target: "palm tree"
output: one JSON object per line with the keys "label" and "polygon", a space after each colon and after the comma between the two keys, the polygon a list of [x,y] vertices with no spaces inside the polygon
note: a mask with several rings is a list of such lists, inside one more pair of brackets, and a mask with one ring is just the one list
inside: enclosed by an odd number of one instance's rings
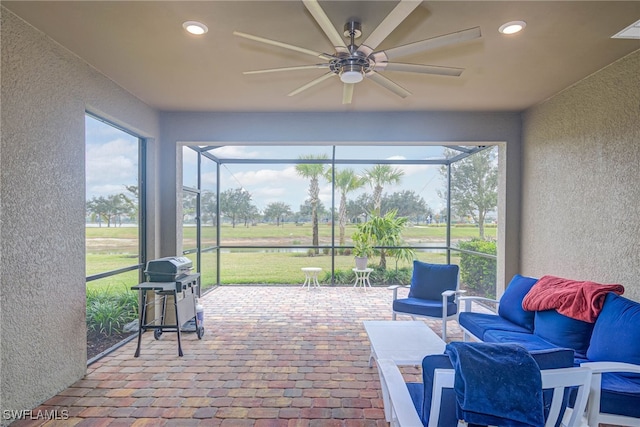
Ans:
{"label": "palm tree", "polygon": [[[347,200],[346,195],[350,192],[362,187],[366,181],[361,177],[357,175],[353,169],[349,168],[335,171],[335,186],[340,192],[340,200],[338,216],[339,222],[339,243],[341,246],[345,244],[345,230],[347,218]],[[333,182],[333,172],[332,168],[329,168],[325,175],[325,176],[329,182]]]}
{"label": "palm tree", "polygon": [[374,210],[379,216],[381,209],[381,202],[384,185],[389,184],[399,184],[404,173],[402,170],[388,165],[377,164],[370,169],[365,169],[365,174],[367,182],[369,183],[374,192],[373,194],[374,206]]}
{"label": "palm tree", "polygon": [[[318,226],[318,216],[317,211],[319,200],[319,186],[318,177],[323,175],[324,171],[324,164],[320,163],[302,163],[296,165],[296,172],[302,177],[310,179],[310,184],[308,192],[312,209],[311,215],[312,219],[312,245],[317,247],[314,250],[317,255],[318,252],[319,239]],[[318,160],[327,159],[326,155],[302,155],[299,159],[310,160]]]}
{"label": "palm tree", "polygon": [[405,245],[401,235],[408,221],[407,217],[398,217],[395,209],[382,216],[380,216],[374,213],[368,221],[358,225],[358,233],[370,236],[374,242],[380,255],[379,269],[386,270],[386,256],[388,253],[398,255],[404,259],[412,259],[414,255],[413,251],[405,249],[394,249],[394,247]]}

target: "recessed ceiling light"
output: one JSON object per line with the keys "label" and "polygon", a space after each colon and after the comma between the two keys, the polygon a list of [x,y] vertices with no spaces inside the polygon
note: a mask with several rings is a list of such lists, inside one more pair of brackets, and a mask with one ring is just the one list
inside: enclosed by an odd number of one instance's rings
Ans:
{"label": "recessed ceiling light", "polygon": [[611,38],[635,39],[640,39],[640,20],[639,20],[624,29],[613,36]]}
{"label": "recessed ceiling light", "polygon": [[208,32],[208,28],[205,24],[195,21],[187,21],[183,23],[183,28],[190,33],[196,35],[200,35],[204,34]]}
{"label": "recessed ceiling light", "polygon": [[511,21],[504,24],[499,27],[499,32],[503,34],[513,34],[522,31],[526,26],[526,22],[522,21]]}

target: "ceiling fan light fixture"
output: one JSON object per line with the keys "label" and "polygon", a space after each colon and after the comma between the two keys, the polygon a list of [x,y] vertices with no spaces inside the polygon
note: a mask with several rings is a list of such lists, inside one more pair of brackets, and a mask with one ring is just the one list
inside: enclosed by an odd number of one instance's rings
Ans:
{"label": "ceiling fan light fixture", "polygon": [[504,24],[499,27],[499,32],[502,34],[508,35],[517,33],[523,30],[526,26],[526,22],[524,21],[511,21]]}
{"label": "ceiling fan light fixture", "polygon": [[187,21],[183,23],[183,28],[188,32],[195,35],[200,35],[204,34],[208,32],[208,27],[204,24],[197,21]]}
{"label": "ceiling fan light fixture", "polygon": [[361,66],[357,65],[347,65],[342,68],[340,74],[339,72],[340,80],[344,83],[353,84],[361,82],[364,78],[364,74]]}

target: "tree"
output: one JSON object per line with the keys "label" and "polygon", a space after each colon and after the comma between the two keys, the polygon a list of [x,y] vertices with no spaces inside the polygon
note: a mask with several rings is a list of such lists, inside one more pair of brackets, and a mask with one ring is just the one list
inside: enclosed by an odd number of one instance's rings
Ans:
{"label": "tree", "polygon": [[230,189],[220,193],[220,213],[231,218],[233,228],[234,228],[238,219],[246,218],[254,206],[251,203],[251,194],[243,188],[238,188],[234,189]]}
{"label": "tree", "polygon": [[[86,203],[86,207],[87,211],[104,220],[107,222],[107,227],[111,227],[111,224],[121,223],[121,216],[125,214],[132,214],[133,205],[132,201],[120,192],[119,194],[110,195],[106,197],[102,196],[98,197],[94,197]],[[100,221],[100,227],[102,222]]]}
{"label": "tree", "polygon": [[[308,192],[310,199],[311,208],[312,234],[312,245],[316,246],[315,251],[316,255],[318,252],[319,239],[318,220],[318,214],[317,209],[319,201],[319,185],[318,178],[323,175],[324,169],[324,164],[320,163],[302,163],[296,165],[296,172],[301,176],[310,180],[310,183]],[[316,160],[327,159],[326,155],[304,155],[299,157],[300,159],[311,160]]]}
{"label": "tree", "polygon": [[282,202],[272,202],[265,208],[264,213],[265,219],[276,219],[276,226],[280,225],[281,220],[283,221],[285,216],[293,215],[290,206]]}
{"label": "tree", "polygon": [[244,220],[244,226],[249,228],[249,224],[255,224],[256,222],[260,217],[260,213],[258,209],[255,205],[251,204],[249,204],[249,208],[242,212],[242,216]]}
{"label": "tree", "polygon": [[189,191],[182,191],[182,205],[183,223],[190,219],[195,219],[197,212],[197,194]]}
{"label": "tree", "polygon": [[397,210],[398,216],[402,216],[410,218],[412,217],[416,219],[416,223],[419,223],[420,218],[425,218],[434,213],[427,205],[423,198],[414,191],[405,190],[400,192],[395,192],[390,195],[386,194],[382,197],[381,208],[381,212],[385,213],[395,209]]}
{"label": "tree", "polygon": [[365,176],[367,181],[373,190],[374,211],[379,215],[381,211],[381,200],[383,188],[387,184],[399,184],[404,173],[403,171],[390,165],[377,164],[370,169],[365,169]]}
{"label": "tree", "polygon": [[352,222],[357,221],[362,218],[365,222],[367,220],[371,211],[373,211],[373,201],[370,194],[364,193],[358,196],[355,200],[349,200],[347,203],[347,214]]}
{"label": "tree", "polygon": [[201,210],[202,224],[204,225],[209,217],[213,227],[217,224],[217,202],[215,193],[207,190],[202,192],[201,199]]}
{"label": "tree", "polygon": [[[460,216],[470,216],[478,224],[480,238],[485,240],[484,225],[487,212],[496,208],[497,204],[497,194],[498,172],[495,157],[495,150],[487,149],[474,154],[462,160],[451,164],[451,206],[453,211]],[[451,157],[456,153],[452,150],[446,148],[444,156]],[[440,171],[446,182],[447,176],[447,167],[443,166]],[[446,201],[446,192],[440,194]]]}
{"label": "tree", "polygon": [[130,214],[131,218],[137,221],[139,209],[139,187],[136,185],[125,185],[126,190],[132,195],[132,198],[126,197],[130,205],[131,210]]}
{"label": "tree", "polygon": [[[299,206],[298,216],[299,220],[303,221],[306,220],[311,219],[312,215],[312,209],[313,211],[312,205],[310,199],[305,199],[303,204]],[[316,210],[317,212],[318,218],[329,216],[329,212],[320,199],[317,204]]]}
{"label": "tree", "polygon": [[[341,170],[335,170],[335,182],[334,186],[340,191],[340,199],[338,215],[339,229],[339,243],[341,246],[345,244],[345,230],[347,218],[347,202],[346,195],[350,192],[362,187],[365,183],[365,180],[357,175],[353,169],[348,168]],[[333,168],[329,168],[325,176],[329,182],[332,182],[334,177]]]}

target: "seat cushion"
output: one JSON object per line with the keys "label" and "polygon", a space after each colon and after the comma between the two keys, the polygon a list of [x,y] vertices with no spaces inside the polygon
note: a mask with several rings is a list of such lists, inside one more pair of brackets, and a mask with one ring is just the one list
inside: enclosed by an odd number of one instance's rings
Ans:
{"label": "seat cushion", "polygon": [[626,416],[640,418],[640,381],[628,377],[622,374],[612,373],[606,373],[602,375],[601,392],[601,412]]}
{"label": "seat cushion", "polygon": [[495,314],[468,312],[461,312],[458,321],[461,327],[462,327],[479,339],[484,340],[484,333],[488,330],[500,330],[525,333],[532,333],[528,329],[518,325],[500,316]]}
{"label": "seat cushion", "polygon": [[640,365],[640,304],[610,292],[606,297],[602,310],[595,323],[587,352],[587,358],[592,361],[612,361],[629,363]]}
{"label": "seat cushion", "polygon": [[442,292],[449,290],[457,290],[458,274],[459,268],[457,265],[437,264],[432,264],[414,260],[413,265],[413,271],[409,293],[409,297],[427,300],[442,300]]}
{"label": "seat cushion", "polygon": [[[397,299],[393,301],[393,312],[412,314],[420,316],[442,318],[442,300],[426,300],[415,298],[405,298],[401,299]],[[457,313],[457,307],[455,303],[449,302],[447,305],[447,316],[451,316]]]}
{"label": "seat cushion", "polygon": [[489,330],[485,332],[483,341],[487,342],[508,343],[516,343],[521,345],[529,351],[556,349],[558,346],[543,339],[537,335],[529,333],[495,330]]}
{"label": "seat cushion", "polygon": [[534,330],[534,312],[527,311],[522,308],[522,302],[525,296],[537,281],[536,278],[527,277],[519,275],[515,275],[510,282],[500,300],[498,310],[498,314],[509,321],[530,331]]}
{"label": "seat cushion", "polygon": [[559,347],[573,348],[579,356],[585,355],[589,346],[591,335],[594,325],[590,323],[568,317],[561,314],[555,310],[535,311],[535,321],[534,334]]}

